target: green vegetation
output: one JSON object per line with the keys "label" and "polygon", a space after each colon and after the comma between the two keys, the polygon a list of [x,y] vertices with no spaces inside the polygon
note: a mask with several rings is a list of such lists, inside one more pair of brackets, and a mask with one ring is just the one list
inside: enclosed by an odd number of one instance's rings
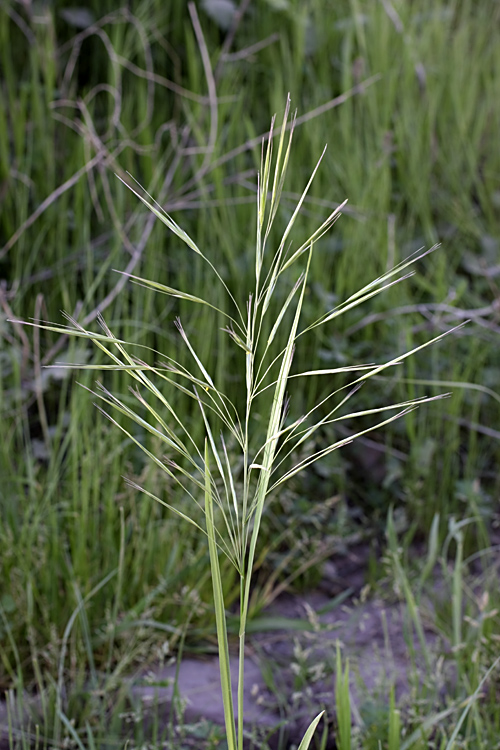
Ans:
{"label": "green vegetation", "polygon": [[[143,450],[162,457],[161,436],[138,428],[127,437],[95,409],[68,369],[43,365],[80,363],[102,370],[108,359],[88,341],[7,321],[28,318],[56,321],[64,309],[84,328],[95,331],[99,311],[116,338],[139,347],[141,360],[152,367],[159,351],[192,373],[192,355],[172,323],[179,315],[186,335],[218,387],[233,403],[243,403],[246,385],[238,365],[241,351],[202,304],[194,307],[186,295],[166,296],[126,281],[131,274],[202,298],[225,314],[232,314],[230,298],[208,279],[206,265],[156,220],[114,175],[132,174],[201,248],[237,300],[246,300],[255,283],[256,174],[271,112],[282,113],[288,90],[298,111],[291,161],[267,245],[275,249],[293,217],[296,248],[348,197],[342,220],[315,244],[301,316],[305,328],[422,247],[443,246],[417,264],[417,274],[299,339],[291,373],[345,368],[389,361],[468,319],[470,323],[425,351],[380,374],[351,397],[350,414],[454,391],[452,397],[410,412],[344,453],[329,454],[275,497],[263,517],[249,617],[261,610],[287,580],[306,587],[318,581],[326,556],[324,538],[383,540],[389,507],[394,506],[400,540],[389,520],[386,579],[405,603],[417,637],[435,563],[440,563],[450,596],[433,611],[434,627],[448,635],[457,672],[453,691],[440,705],[427,685],[415,685],[412,705],[397,706],[393,695],[376,731],[369,723],[349,740],[346,695],[337,694],[342,746],[377,747],[494,747],[497,740],[495,655],[499,622],[491,534],[496,522],[499,396],[495,393],[499,368],[498,325],[499,81],[500,54],[494,30],[500,15],[496,2],[421,2],[344,0],[328,11],[324,0],[296,3],[259,0],[227,32],[209,0],[203,4],[142,2],[102,17],[102,6],[68,9],[63,4],[0,6],[0,55],[3,77],[0,101],[0,335],[0,396],[4,430],[0,448],[0,685],[21,702],[23,687],[39,694],[42,704],[38,730],[29,727],[16,742],[29,744],[31,731],[40,748],[70,742],[100,747],[119,734],[127,700],[122,676],[154,659],[167,636],[172,653],[211,648],[215,632],[209,559],[204,536],[198,532],[137,492],[138,485],[186,514],[188,500]],[[315,453],[372,425],[369,416],[323,426],[303,449]],[[291,388],[290,424],[333,390],[323,376],[315,376],[306,388]],[[170,402],[196,444],[203,445],[205,427],[195,400],[175,391]],[[123,372],[104,369],[103,386],[129,410],[136,400],[124,391]],[[266,341],[290,290],[277,284],[260,334]],[[226,607],[231,608],[239,595],[238,575],[221,557],[221,578]],[[326,142],[329,146],[299,215],[292,214]],[[411,544],[429,537],[430,554],[424,566],[412,564]],[[263,434],[270,407],[263,398],[251,430]],[[230,465],[237,467],[237,440],[226,442]],[[339,493],[342,498],[322,517],[323,501]],[[92,371],[77,373],[86,389],[94,389]],[[382,587],[382,570],[374,564],[373,581]],[[277,352],[286,346],[287,336],[277,331]],[[115,415],[120,428],[131,430],[123,414]],[[353,379],[339,372],[338,388]]]}

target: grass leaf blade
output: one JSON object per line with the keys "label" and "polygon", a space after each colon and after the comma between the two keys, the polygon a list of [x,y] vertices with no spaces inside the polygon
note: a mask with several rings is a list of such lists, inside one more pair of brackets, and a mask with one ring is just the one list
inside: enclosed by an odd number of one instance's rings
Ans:
{"label": "grass leaf blade", "polygon": [[[221,684],[228,750],[236,750],[236,735],[233,703],[226,619],[221,575],[216,542],[213,510],[212,483],[209,467],[209,459],[208,442],[205,440],[205,512],[210,560],[213,588],[218,645]],[[243,717],[238,717],[241,722]]]}

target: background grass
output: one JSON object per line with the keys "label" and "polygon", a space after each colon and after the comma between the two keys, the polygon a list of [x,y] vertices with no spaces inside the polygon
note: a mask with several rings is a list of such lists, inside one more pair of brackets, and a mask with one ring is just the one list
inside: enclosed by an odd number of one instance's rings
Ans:
{"label": "background grass", "polygon": [[[336,204],[349,197],[348,212],[318,247],[303,316],[310,321],[419,247],[441,242],[443,247],[420,264],[418,275],[312,338],[311,349],[297,351],[297,371],[320,359],[323,367],[385,360],[468,318],[469,325],[356,397],[358,407],[451,389],[454,397],[414,413],[345,453],[333,456],[281,494],[269,515],[264,547],[278,578],[298,572],[305,550],[321,549],[319,528],[381,537],[388,506],[393,503],[409,536],[427,533],[435,512],[480,518],[466,538],[466,546],[482,540],[497,511],[500,408],[496,390],[499,370],[498,271],[500,180],[498,3],[339,0],[332,9],[324,0],[244,3],[244,17],[228,29],[209,0],[190,11],[184,3],[133,2],[129,10],[88,2],[82,10],[56,1],[46,5],[0,4],[0,277],[0,392],[3,432],[0,448],[1,687],[47,685],[58,676],[65,627],[84,596],[92,594],[68,635],[64,679],[77,684],[89,673],[122,671],[154,655],[167,636],[174,650],[188,618],[190,647],[210,642],[214,626],[210,609],[194,605],[185,592],[195,589],[202,602],[211,599],[204,542],[124,485],[123,473],[171,500],[173,491],[90,405],[89,395],[74,382],[92,385],[92,376],[41,367],[58,362],[100,361],[96,352],[6,322],[8,317],[58,320],[62,309],[91,324],[100,308],[115,335],[185,358],[172,321],[179,314],[203,361],[213,364],[219,385],[235,397],[244,385],[235,374],[237,355],[217,326],[207,328],[204,314],[127,284],[112,269],[127,270],[203,296],[213,294],[202,265],[149,217],[112,173],[129,171],[158,199],[213,260],[232,289],[247,294],[253,272],[248,260],[255,227],[256,169],[261,155],[256,136],[267,131],[271,113],[282,114],[288,90],[300,117],[343,95],[337,104],[297,127],[283,210],[276,231],[283,228],[326,142],[329,147],[295,234],[305,238]],[[292,392],[292,413],[297,415],[327,388],[319,380],[305,392]],[[321,501],[340,492],[343,501],[322,518]],[[119,373],[107,373],[104,383],[117,394],[123,388]],[[305,586],[317,580],[321,570],[314,564],[300,579]],[[227,570],[228,601],[234,583]],[[202,429],[193,412],[193,434]]]}

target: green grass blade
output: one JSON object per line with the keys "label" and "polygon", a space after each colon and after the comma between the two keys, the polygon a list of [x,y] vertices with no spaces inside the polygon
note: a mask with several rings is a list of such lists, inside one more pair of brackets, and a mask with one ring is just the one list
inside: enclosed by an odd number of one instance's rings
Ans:
{"label": "green grass blade", "polygon": [[323,710],[315,717],[307,729],[297,750],[308,750],[310,744],[318,724],[325,712]]}
{"label": "green grass blade", "polygon": [[[298,201],[291,217],[284,232],[280,243],[280,247],[284,247],[298,215],[300,211],[321,163],[323,159],[327,147],[325,146],[322,153],[315,166],[307,184],[302,193]],[[284,266],[282,270],[284,270],[296,260],[303,251],[304,253],[313,242],[310,240],[302,246],[301,252],[296,252]],[[337,213],[338,209],[335,210]]]}
{"label": "green grass blade", "polygon": [[177,318],[175,323],[183,340],[187,346],[192,355],[206,380],[210,387],[215,388],[212,380],[201,361],[197,355],[188,338],[184,330],[179,318]]}
{"label": "green grass blade", "polygon": [[290,109],[290,95],[288,95],[282,124],[276,161],[272,192],[271,196],[268,223],[266,230],[265,239],[268,237],[279,206],[288,165],[296,118],[296,111],[289,129],[289,135],[287,147],[282,165],[282,155],[288,118]]}
{"label": "green grass blade", "polygon": [[283,318],[296,292],[299,288],[303,280],[303,276],[302,274],[292,288],[286,300],[278,314],[276,320],[270,333],[266,345],[266,352],[273,341]]}
{"label": "green grass blade", "polygon": [[326,448],[311,455],[301,461],[294,467],[287,472],[268,489],[270,493],[278,486],[320,459],[332,452],[352,442],[359,437],[386,425],[406,415],[412,411],[416,406],[412,408],[407,408],[389,418],[358,432],[351,436],[343,439],[332,444]]}
{"label": "green grass blade", "polygon": [[484,675],[475,691],[465,702],[465,706],[462,712],[451,736],[446,746],[445,750],[453,750],[455,746],[455,742],[458,736],[463,723],[468,715],[469,711],[482,694],[482,688],[492,673],[500,663],[500,657],[497,657],[493,663]]}
{"label": "green grass blade", "polygon": [[63,712],[62,710],[58,710],[57,713],[59,719],[61,720],[69,734],[70,734],[78,750],[87,750],[81,740],[72,723]]}
{"label": "green grass blade", "polygon": [[339,643],[337,641],[336,658],[335,695],[337,726],[338,733],[337,742],[338,750],[351,750],[351,707],[349,677],[349,662],[346,663],[345,669],[342,668],[342,663]]}
{"label": "green grass blade", "polygon": [[144,191],[148,196],[152,202],[148,201],[118,175],[116,175],[121,182],[139,198],[158,219],[163,223],[183,242],[206,262],[214,273],[232,301],[239,314],[240,318],[243,323],[243,319],[241,312],[233,295],[212,262],[205,256],[194,241],[164,210],[146,191]]}
{"label": "green grass blade", "polygon": [[[337,221],[341,214],[343,209],[347,203],[347,199],[334,209],[334,210],[318,229],[302,244],[284,264],[280,270],[280,273],[289,267],[305,252],[310,245],[320,239],[333,225]],[[311,183],[309,183],[303,196],[302,201],[305,197],[305,195]],[[312,176],[311,181],[319,165],[319,161]]]}
{"label": "green grass blade", "polygon": [[[212,492],[212,480],[209,468],[209,461],[208,442],[205,440],[205,513],[213,588],[220,670],[221,684],[228,750],[236,750],[237,746],[232,691],[226,619],[222,584],[215,533]],[[239,716],[239,721],[243,722],[243,717]]]}
{"label": "green grass blade", "polygon": [[231,320],[236,326],[240,327],[238,323],[234,318],[224,311],[202,298],[165,285],[155,281],[136,276],[132,274],[123,272],[115,269],[115,271],[129,278],[135,284],[167,295],[173,297],[185,300],[192,303],[204,305],[214,310],[225,317]]}
{"label": "green grass blade", "polygon": [[200,400],[198,400],[201,413],[203,418],[211,449],[216,462],[217,468],[224,485],[224,489],[228,507],[227,512],[222,502],[218,502],[224,521],[230,542],[234,552],[234,558],[238,559],[239,548],[237,542],[237,534],[234,522],[233,514],[231,512],[230,491],[223,466],[217,448],[212,432],[211,428]]}
{"label": "green grass blade", "polygon": [[225,441],[223,436],[221,432],[221,440],[226,464],[226,468],[229,480],[230,490],[230,496],[232,500],[236,519],[238,519],[239,513],[238,503],[236,493],[233,476],[233,472]]}
{"label": "green grass blade", "polygon": [[[301,333],[304,333],[328,321],[333,319],[344,312],[355,307],[365,301],[414,275],[414,270],[392,281],[388,280],[406,269],[437,249],[440,245],[435,245],[423,252],[418,251],[405,260],[395,266],[381,276],[367,284],[337,306],[332,310],[326,313]],[[343,204],[338,208],[342,208]]]}

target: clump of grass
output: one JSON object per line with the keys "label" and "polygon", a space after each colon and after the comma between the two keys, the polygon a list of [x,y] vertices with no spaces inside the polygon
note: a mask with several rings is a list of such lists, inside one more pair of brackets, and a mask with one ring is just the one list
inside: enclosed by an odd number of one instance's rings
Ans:
{"label": "clump of grass", "polygon": [[[484,549],[465,560],[463,556],[465,530],[481,522],[480,518],[468,517],[457,522],[452,516],[448,520],[448,533],[440,551],[439,546],[439,515],[435,514],[429,535],[427,553],[417,564],[417,570],[405,560],[405,551],[398,538],[394,513],[390,510],[387,522],[387,558],[394,587],[404,605],[408,624],[408,644],[414,670],[419,661],[426,678],[417,690],[419,699],[429,704],[429,710],[415,721],[406,716],[401,741],[395,739],[401,723],[391,695],[389,723],[389,747],[405,750],[428,746],[431,740],[436,747],[452,750],[456,747],[476,747],[481,740],[488,747],[498,735],[491,717],[496,713],[492,705],[498,682],[494,676],[500,663],[494,643],[497,637],[490,626],[498,616],[496,582],[492,588],[486,580],[490,574],[489,549]],[[439,680],[443,678],[443,667],[436,669],[436,658],[424,633],[425,620],[431,616],[432,628],[443,635],[450,648],[438,658],[444,663],[447,676],[446,704],[439,707]],[[486,575],[472,575],[467,566],[482,557],[486,559]],[[411,715],[419,711],[416,705],[410,708]],[[454,555],[450,555],[450,544],[455,546]],[[410,731],[413,722],[417,727]]]}
{"label": "clump of grass", "polygon": [[[84,368],[124,372],[133,381],[132,400],[118,397],[99,382],[93,393],[106,417],[168,477],[169,484],[176,483],[192,502],[192,514],[133,481],[128,484],[172,511],[206,537],[210,559],[227,742],[230,750],[243,748],[243,695],[246,631],[253,571],[261,524],[269,498],[283,483],[356,437],[388,424],[437,397],[411,399],[349,413],[348,400],[367,381],[427,346],[430,341],[383,363],[293,372],[294,351],[304,334],[325,325],[411,275],[406,269],[425,253],[402,262],[302,329],[300,321],[314,246],[340,217],[344,203],[334,210],[306,241],[295,247],[290,235],[321,161],[317,163],[276,248],[270,248],[271,228],[277,215],[291,153],[295,117],[290,118],[290,102],[288,98],[281,127],[276,130],[274,118],[267,139],[263,143],[258,181],[254,288],[246,300],[238,301],[215,265],[196,243],[149,195],[135,194],[186,246],[207,264],[209,273],[227,299],[219,307],[200,296],[131,274],[131,282],[207,309],[206,330],[214,324],[208,317],[224,321],[224,330],[236,348],[245,377],[245,399],[235,404],[218,386],[178,317],[175,322],[180,336],[192,359],[191,369],[167,354],[164,361],[151,366],[130,350],[133,345],[115,336],[103,318],[99,317],[102,333],[93,333],[68,315],[69,326],[33,324],[40,328],[92,341],[112,362],[106,365],[80,365]],[[238,721],[235,717],[229,660],[225,597],[219,557],[224,554],[239,578],[239,628]],[[286,392],[295,378],[325,377],[332,382],[329,394],[300,418],[292,420],[288,417],[289,398]],[[314,453],[293,457],[320,428],[350,418],[374,416],[375,423]],[[170,396],[176,389],[197,408],[206,435],[203,444],[197,444],[187,418],[174,407]],[[151,452],[117,415],[125,417],[158,440],[166,456]],[[277,315],[269,321],[271,299],[285,283],[290,286]],[[307,749],[322,712],[310,723],[299,749]],[[227,447],[230,440],[240,454],[237,461]],[[278,342],[286,326],[284,349]],[[341,385],[335,386],[335,376],[342,376]],[[274,138],[280,135],[274,156]]]}

